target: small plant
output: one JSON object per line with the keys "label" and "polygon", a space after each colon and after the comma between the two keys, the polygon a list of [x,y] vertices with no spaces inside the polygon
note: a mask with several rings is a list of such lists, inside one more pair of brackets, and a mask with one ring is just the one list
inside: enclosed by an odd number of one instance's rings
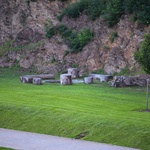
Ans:
{"label": "small plant", "polygon": [[105,74],[105,72],[102,68],[94,71],[92,71],[92,73],[99,74]]}
{"label": "small plant", "polygon": [[91,39],[93,36],[93,32],[91,32],[89,28],[84,28],[79,32],[78,37],[80,44],[81,47],[84,47],[87,43],[90,39],[91,41]]}
{"label": "small plant", "polygon": [[52,21],[49,20],[46,24],[45,22],[45,26],[44,26],[46,34],[44,35],[48,38],[51,38],[54,34],[55,36],[55,29],[53,25]]}
{"label": "small plant", "polygon": [[63,57],[67,56],[67,55],[71,52],[67,50],[64,52],[64,56]]}
{"label": "small plant", "polygon": [[113,31],[110,36],[110,38],[109,38],[111,43],[113,43],[115,39],[118,35],[116,31]]}
{"label": "small plant", "polygon": [[0,45],[0,55],[1,57],[4,53],[9,51],[12,47],[14,41],[13,40],[9,40],[2,45]]}
{"label": "small plant", "polygon": [[51,58],[51,63],[55,63],[56,61],[55,57],[53,55]]}
{"label": "small plant", "polygon": [[78,68],[79,66],[79,65],[74,63],[73,65],[72,63],[72,68]]}
{"label": "small plant", "polygon": [[120,76],[123,75],[129,75],[130,73],[129,67],[127,66],[118,73],[116,74]]}

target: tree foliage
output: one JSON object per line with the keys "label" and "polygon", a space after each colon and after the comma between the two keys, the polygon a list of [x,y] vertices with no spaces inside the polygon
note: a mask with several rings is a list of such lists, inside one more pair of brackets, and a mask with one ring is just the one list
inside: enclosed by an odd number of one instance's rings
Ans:
{"label": "tree foliage", "polygon": [[134,18],[136,18],[138,22],[148,25],[150,24],[150,0],[80,0],[68,5],[61,13],[58,17],[59,20],[61,21],[61,20],[65,15],[71,18],[76,18],[80,16],[80,14],[84,13],[88,15],[89,19],[91,19],[93,20],[100,16],[104,18],[110,27],[116,24],[119,20],[122,15],[122,14],[126,13],[133,14]]}
{"label": "tree foliage", "polygon": [[150,34],[146,34],[144,38],[144,41],[142,42],[140,50],[134,54],[134,57],[137,62],[142,66],[145,72],[150,74]]}

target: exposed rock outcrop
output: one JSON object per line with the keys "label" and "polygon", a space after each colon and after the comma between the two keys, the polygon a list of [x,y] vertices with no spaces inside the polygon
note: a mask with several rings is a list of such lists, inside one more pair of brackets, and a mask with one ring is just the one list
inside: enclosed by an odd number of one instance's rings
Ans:
{"label": "exposed rock outcrop", "polygon": [[[7,66],[11,66],[9,64],[17,63],[24,68],[28,68],[35,67],[38,72],[44,73],[48,73],[52,72],[55,73],[66,70],[70,67],[78,67],[80,71],[79,74],[82,75],[86,72],[89,72],[103,68],[106,73],[111,74],[115,72],[119,72],[128,66],[129,70],[136,69],[140,68],[133,58],[133,52],[140,47],[140,44],[143,39],[144,34],[150,32],[150,27],[142,26],[136,23],[131,23],[130,18],[127,14],[123,16],[118,24],[112,28],[108,28],[103,20],[99,18],[94,21],[89,20],[86,15],[82,14],[76,19],[72,19],[64,17],[61,23],[66,24],[68,27],[78,31],[84,27],[90,28],[94,33],[94,37],[83,49],[80,53],[74,54],[69,54],[64,57],[64,52],[70,48],[66,45],[60,35],[56,35],[49,39],[45,38],[44,25],[50,21],[51,21],[53,25],[61,24],[60,23],[57,18],[57,16],[66,4],[65,2],[57,1],[52,1],[52,2],[45,0],[28,1],[16,0],[12,1],[8,0],[0,0],[0,45],[0,49],[4,48],[3,45],[5,45],[5,48],[10,51],[6,53],[0,58],[0,66],[4,66],[7,62]],[[110,37],[113,32],[117,32],[118,37],[115,37],[114,42],[111,42]],[[13,42],[9,45],[5,44],[8,40]]]}

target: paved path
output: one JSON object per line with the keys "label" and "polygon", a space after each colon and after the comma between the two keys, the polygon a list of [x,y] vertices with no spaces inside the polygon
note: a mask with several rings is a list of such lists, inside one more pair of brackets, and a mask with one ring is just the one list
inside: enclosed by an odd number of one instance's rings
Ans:
{"label": "paved path", "polygon": [[124,147],[110,145],[97,143],[96,142],[92,142],[80,140],[71,139],[53,136],[41,134],[34,133],[28,132],[19,131],[6,129],[0,128],[0,147],[4,147],[11,148],[19,150],[136,150],[136,149]]}

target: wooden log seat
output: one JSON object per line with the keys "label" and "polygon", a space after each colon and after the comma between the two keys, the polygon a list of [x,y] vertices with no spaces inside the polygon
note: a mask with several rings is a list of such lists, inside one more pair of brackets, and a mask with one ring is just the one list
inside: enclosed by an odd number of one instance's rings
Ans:
{"label": "wooden log seat", "polygon": [[113,76],[112,75],[108,75],[96,74],[89,74],[89,77],[93,77],[91,78],[100,80],[100,82],[107,82],[111,79],[113,79]]}
{"label": "wooden log seat", "polygon": [[93,78],[91,77],[84,77],[84,83],[89,84],[93,83]]}
{"label": "wooden log seat", "polygon": [[33,83],[33,78],[41,78],[42,80],[51,79],[55,79],[55,78],[54,74],[41,74],[37,75],[28,75],[22,76],[20,77],[20,81],[24,83]]}
{"label": "wooden log seat", "polygon": [[42,85],[42,79],[40,78],[33,78],[33,84],[38,85]]}
{"label": "wooden log seat", "polygon": [[71,74],[71,77],[74,78],[78,78],[79,75],[77,74],[79,73],[78,68],[69,68],[68,70],[68,74]]}
{"label": "wooden log seat", "polygon": [[72,83],[72,79],[71,74],[61,74],[60,77],[60,84],[63,85],[71,85]]}

